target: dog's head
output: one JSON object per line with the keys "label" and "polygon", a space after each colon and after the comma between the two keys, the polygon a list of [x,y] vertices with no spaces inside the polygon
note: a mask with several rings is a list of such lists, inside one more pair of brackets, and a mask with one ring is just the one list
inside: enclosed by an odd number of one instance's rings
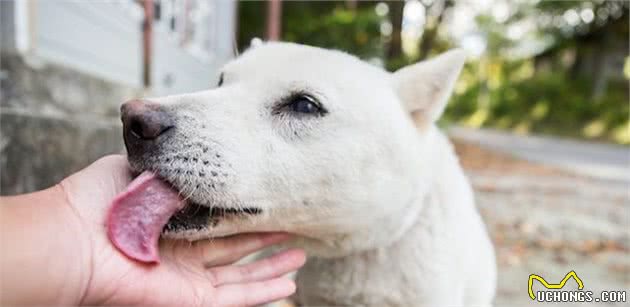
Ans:
{"label": "dog's head", "polygon": [[222,68],[218,85],[210,90],[188,94],[128,102],[122,107],[125,139],[130,164],[135,171],[150,170],[171,184],[187,198],[189,205],[174,216],[164,230],[166,236],[193,239],[255,231],[286,231],[297,234],[323,255],[369,247],[394,237],[417,208],[418,198],[431,176],[430,141],[434,122],[442,112],[464,60],[462,51],[449,52],[437,58],[408,67],[392,74],[344,53],[288,43],[268,43],[248,51]]}

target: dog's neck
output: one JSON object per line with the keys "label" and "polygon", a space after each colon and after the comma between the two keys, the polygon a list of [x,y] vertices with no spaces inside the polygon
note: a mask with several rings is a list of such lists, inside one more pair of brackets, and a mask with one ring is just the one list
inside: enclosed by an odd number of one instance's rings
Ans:
{"label": "dog's neck", "polygon": [[[406,206],[407,214],[397,215],[388,221],[382,232],[378,224],[370,231],[354,234],[349,238],[342,239],[339,244],[339,251],[358,242],[373,242],[371,247],[353,250],[336,257],[311,257],[304,268],[298,273],[298,283],[319,289],[306,289],[306,295],[326,293],[327,297],[316,297],[314,301],[338,304],[353,302],[357,299],[369,299],[355,297],[346,301],[353,290],[328,284],[339,276],[351,276],[361,281],[361,292],[377,293],[385,289],[393,289],[400,290],[402,280],[415,284],[421,284],[424,277],[405,273],[408,268],[404,263],[414,264],[421,258],[427,261],[426,252],[430,254],[437,241],[450,238],[447,230],[450,226],[448,220],[453,220],[451,216],[460,214],[460,208],[445,206],[440,196],[451,183],[457,185],[465,178],[453,174],[459,174],[457,159],[446,137],[436,130],[435,139],[431,140],[433,147],[430,162],[431,170],[428,176],[435,179],[429,184],[418,188],[416,195]],[[366,305],[387,305],[387,302],[377,301]],[[406,278],[419,278],[419,280],[400,279],[400,275]],[[393,258],[402,263],[393,263]],[[406,300],[398,298],[397,302]],[[389,292],[384,297],[393,294]],[[408,295],[412,296],[413,289]]]}
{"label": "dog's neck", "polygon": [[433,146],[425,146],[426,150],[423,155],[426,162],[423,167],[423,170],[418,170],[418,173],[423,173],[425,176],[420,178],[417,184],[417,189],[408,203],[404,205],[404,214],[398,217],[397,223],[398,227],[397,231],[393,232],[389,244],[395,243],[405,237],[405,235],[413,226],[419,222],[421,213],[427,206],[427,199],[433,188],[440,173],[444,171],[443,167],[450,164],[452,159],[456,159],[452,151],[450,144],[445,136],[435,125],[431,124],[424,131],[426,139],[425,142]]}
{"label": "dog's neck", "polygon": [[422,170],[418,170],[418,173],[426,174],[425,177],[418,177],[413,193],[401,204],[383,203],[382,207],[393,207],[398,208],[395,214],[383,216],[372,225],[368,225],[361,231],[338,235],[333,238],[328,237],[325,241],[312,240],[305,238],[300,239],[316,254],[328,258],[351,256],[356,253],[360,253],[373,249],[386,247],[399,241],[406,237],[406,233],[418,223],[422,212],[426,207],[427,198],[435,184],[435,180],[443,170],[445,164],[452,163],[451,159],[455,159],[447,139],[434,125],[423,132],[426,142],[433,145],[424,147],[429,149],[421,153],[425,162]]}

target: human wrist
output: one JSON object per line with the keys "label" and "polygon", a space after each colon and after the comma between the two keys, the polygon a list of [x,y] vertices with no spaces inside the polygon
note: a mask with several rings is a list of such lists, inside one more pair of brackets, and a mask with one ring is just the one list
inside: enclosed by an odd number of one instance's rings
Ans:
{"label": "human wrist", "polygon": [[[62,186],[58,185],[51,188],[30,194],[2,198],[2,223],[1,235],[3,248],[12,252],[4,252],[1,261],[2,279],[8,279],[2,281],[3,305],[24,304],[62,304],[67,305],[80,303],[82,296],[85,292],[91,271],[89,249],[85,237],[81,232],[80,219],[69,204]],[[37,289],[36,294],[32,289]]]}
{"label": "human wrist", "polygon": [[60,262],[68,267],[68,271],[72,274],[68,280],[69,289],[67,295],[68,303],[74,305],[84,304],[93,273],[93,249],[91,241],[92,227],[85,222],[85,218],[80,212],[73,202],[70,192],[65,187],[66,178],[65,180],[51,188],[52,197],[57,200],[55,206],[59,211],[62,219],[66,224],[62,231],[66,234],[62,236],[60,245],[65,247],[64,257]]}

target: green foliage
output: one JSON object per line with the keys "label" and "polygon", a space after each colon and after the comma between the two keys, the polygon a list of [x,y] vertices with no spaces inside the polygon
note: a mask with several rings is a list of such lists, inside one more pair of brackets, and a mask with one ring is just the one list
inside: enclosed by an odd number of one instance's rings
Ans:
{"label": "green foliage", "polygon": [[284,26],[285,30],[283,38],[288,41],[309,44],[326,48],[337,49],[349,52],[364,58],[381,57],[383,50],[379,27],[382,18],[376,15],[372,7],[362,7],[352,10],[338,4],[331,10],[320,16],[313,16],[311,11],[296,8],[306,4],[298,2],[287,2],[285,7],[289,10],[295,11],[298,16],[285,19]]}
{"label": "green foliage", "polygon": [[[630,75],[630,59],[627,55],[630,2],[594,0],[566,1],[508,1],[510,15],[505,18],[498,18],[489,11],[476,16],[477,32],[485,39],[486,47],[484,54],[468,63],[456,87],[456,91],[447,109],[443,122],[513,130],[519,133],[544,133],[624,143],[630,143],[630,116],[627,79]],[[346,51],[365,59],[380,58],[386,69],[392,71],[418,61],[423,56],[432,56],[449,49],[456,43],[440,28],[439,17],[448,9],[432,10],[423,36],[417,45],[426,49],[422,56],[389,50],[393,45],[390,36],[382,36],[380,26],[392,18],[392,12],[385,16],[376,15],[375,7],[378,2],[357,1],[352,8],[349,1],[282,1],[282,40]],[[264,38],[267,3],[263,1],[239,2],[239,50],[245,50],[253,37]],[[516,56],[515,49],[535,45],[534,41],[545,42],[538,50]],[[510,31],[528,25],[535,25],[522,35],[509,35]],[[619,53],[622,57],[619,70],[610,64],[620,58]],[[465,2],[454,1],[449,3],[455,6]],[[443,0],[435,0],[431,3],[448,3]],[[396,7],[390,3],[390,11]]]}
{"label": "green foliage", "polygon": [[[630,143],[627,136],[619,132],[627,127],[630,116],[630,110],[627,81],[615,81],[610,83],[604,95],[595,99],[592,95],[592,80],[585,78],[574,78],[561,71],[533,73],[531,60],[521,60],[509,63],[487,63],[485,68],[475,64],[467,66],[460,81],[457,86],[459,90],[454,95],[446,111],[447,121],[460,123],[476,127],[489,127],[513,130],[518,133],[543,133],[610,141],[621,143]],[[481,69],[494,70],[498,77],[493,81],[484,82],[472,76]]]}
{"label": "green foliage", "polygon": [[238,31],[237,36],[238,50],[246,50],[249,46],[251,39],[256,37],[263,38],[265,33],[265,15],[267,4],[265,1],[242,1],[238,3]]}
{"label": "green foliage", "polygon": [[[627,80],[623,79],[621,68],[608,68],[609,73],[604,73],[612,60],[619,61],[619,54],[627,53],[628,35],[628,3],[607,1],[541,1],[537,3],[521,2],[515,4],[512,15],[500,23],[492,15],[480,15],[476,17],[477,25],[486,38],[487,50],[479,60],[467,66],[458,85],[459,90],[454,96],[446,112],[446,121],[478,127],[489,127],[513,130],[518,133],[544,133],[630,144],[630,112]],[[510,57],[511,49],[529,40],[537,38],[550,38],[549,44],[545,49],[524,58]],[[507,34],[509,28],[533,20],[537,26],[534,30],[519,39],[510,38]],[[589,22],[583,17],[592,14]]]}
{"label": "green foliage", "polygon": [[[292,42],[345,51],[366,59],[383,56],[384,44],[380,34],[380,23],[385,19],[374,12],[374,3],[365,3],[353,9],[347,7],[344,1],[315,2],[309,1],[284,1],[282,9],[283,13],[282,26],[282,40]],[[240,24],[239,41],[241,49],[246,48],[253,37],[264,37],[266,2],[241,2],[239,7],[240,15]]]}

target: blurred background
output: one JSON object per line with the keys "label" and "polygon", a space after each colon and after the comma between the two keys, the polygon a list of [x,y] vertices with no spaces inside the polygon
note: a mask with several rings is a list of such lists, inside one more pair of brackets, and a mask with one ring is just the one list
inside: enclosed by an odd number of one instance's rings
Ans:
{"label": "blurred background", "polygon": [[[472,56],[460,79],[444,120],[472,127],[490,127],[513,131],[520,134],[541,133],[626,144],[630,143],[628,120],[628,77],[630,66],[624,71],[624,64],[628,55],[628,1],[533,1],[477,0],[472,1],[424,0],[381,2],[349,1],[326,2],[288,1],[282,4],[282,16],[278,22],[279,32],[274,38],[347,51],[391,70],[422,60],[454,47],[465,48]],[[266,2],[244,2],[239,5],[239,49],[245,49],[253,37],[265,37],[268,18],[265,14]]]}
{"label": "blurred background", "polygon": [[526,280],[532,272],[558,282],[570,270],[575,270],[590,290],[630,289],[630,184],[629,23],[629,1],[520,1],[510,0],[308,1],[150,0],[88,1],[0,0],[0,188],[3,195],[22,193],[47,187],[105,154],[123,152],[118,110],[121,103],[134,97],[157,96],[207,89],[215,85],[219,68],[256,40],[283,40],[346,51],[391,71],[456,47],[465,49],[470,55],[440,125],[449,133],[475,189],[477,200],[496,246],[500,268],[497,305],[528,303]]}

